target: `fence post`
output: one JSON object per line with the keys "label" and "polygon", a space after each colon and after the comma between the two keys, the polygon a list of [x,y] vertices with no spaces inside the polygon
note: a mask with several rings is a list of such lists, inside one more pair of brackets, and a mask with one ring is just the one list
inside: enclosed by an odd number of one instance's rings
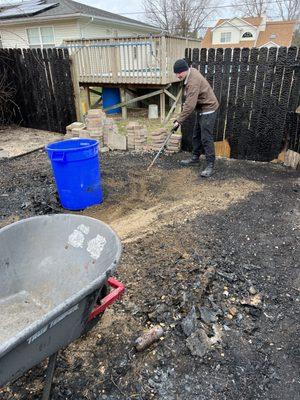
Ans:
{"label": "fence post", "polygon": [[71,77],[73,85],[74,91],[76,113],[76,117],[78,121],[83,121],[83,117],[80,99],[80,90],[78,78],[76,70],[75,60],[73,54],[70,58],[70,63]]}
{"label": "fence post", "polygon": [[[126,92],[124,87],[120,87],[121,102],[125,102],[126,100]],[[124,106],[122,108],[122,119],[126,120],[127,118],[127,108],[128,107]]]}
{"label": "fence post", "polygon": [[[166,46],[166,38],[167,37],[163,36],[161,38],[161,67],[160,72],[161,74],[162,84],[166,84],[166,59],[167,55]],[[164,94],[161,94],[161,98],[163,97],[164,99]]]}

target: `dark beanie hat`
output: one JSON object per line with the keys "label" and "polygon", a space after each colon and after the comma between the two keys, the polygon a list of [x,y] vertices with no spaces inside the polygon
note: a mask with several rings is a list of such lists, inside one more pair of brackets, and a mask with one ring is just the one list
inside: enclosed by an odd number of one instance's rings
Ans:
{"label": "dark beanie hat", "polygon": [[173,66],[174,72],[175,73],[180,73],[189,69],[189,67],[187,63],[184,59],[178,59],[174,64],[174,68]]}

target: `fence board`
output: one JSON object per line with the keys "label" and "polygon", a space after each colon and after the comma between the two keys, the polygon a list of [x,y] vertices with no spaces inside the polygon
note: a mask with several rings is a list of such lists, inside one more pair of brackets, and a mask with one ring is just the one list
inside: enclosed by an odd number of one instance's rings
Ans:
{"label": "fence board", "polygon": [[248,121],[246,120],[245,109],[244,105],[245,97],[246,87],[248,83],[249,73],[248,73],[250,49],[244,48],[241,52],[241,58],[239,72],[239,76],[237,88],[236,102],[235,113],[235,117],[233,123],[233,140],[235,144],[234,149],[235,153],[231,154],[236,158],[244,158],[245,151],[247,147],[248,140],[247,129]]}
{"label": "fence board", "polygon": [[228,138],[231,148],[232,155],[236,154],[237,138],[236,134],[233,130],[234,118],[236,103],[237,86],[238,82],[240,62],[240,56],[241,50],[237,48],[233,50],[233,54],[231,68],[231,75],[229,93],[228,108],[226,126],[226,132],[225,137]]}
{"label": "fence board", "polygon": [[215,49],[209,49],[208,51],[207,60],[208,62],[207,67],[207,71],[206,78],[212,87],[214,86],[214,79],[215,73],[214,75],[215,69],[215,57],[216,53]]}
{"label": "fence board", "polygon": [[50,60],[49,61],[48,53],[46,49],[43,49],[43,59],[45,71],[45,80],[46,80],[44,84],[45,86],[45,91],[47,91],[47,102],[48,102],[47,106],[49,118],[49,124],[47,128],[49,130],[53,129],[54,126],[56,126],[56,120],[53,107],[54,99],[52,80],[49,64]]}
{"label": "fence board", "polygon": [[[214,85],[213,89],[216,96],[219,102],[220,102],[222,86],[223,76],[222,71],[223,73],[223,53],[224,53],[222,48],[218,48],[216,52],[215,65],[215,74]],[[221,132],[220,132],[215,128],[214,133],[215,131],[215,139],[216,141],[224,139],[221,137],[223,136]],[[218,113],[218,119],[217,117],[215,125],[217,128],[219,121],[219,115]]]}
{"label": "fence board", "polygon": [[208,49],[204,48],[200,50],[200,73],[205,76],[207,71],[206,72],[207,64],[207,50]]}
{"label": "fence board", "polygon": [[249,63],[248,77],[248,81],[246,87],[245,97],[244,102],[244,118],[246,122],[243,127],[243,134],[244,138],[243,147],[243,155],[239,154],[241,159],[243,157],[247,159],[252,157],[248,155],[251,153],[253,144],[254,143],[253,138],[253,133],[249,129],[250,119],[252,106],[253,102],[255,85],[256,75],[256,71],[258,60],[259,50],[256,48],[252,48],[250,52]]}
{"label": "fence board", "polygon": [[296,108],[300,105],[300,48],[294,48],[296,52],[295,61],[292,66],[293,68],[293,76],[288,105],[288,110],[286,126],[286,132],[288,132],[288,143],[287,148],[294,151],[300,153],[300,114],[295,113]]}
{"label": "fence board", "polygon": [[224,132],[226,120],[228,103],[228,97],[229,93],[228,93],[230,78],[231,59],[232,53],[231,49],[227,48],[226,50],[225,48],[224,59],[222,78],[222,85],[220,99],[219,116],[218,121],[217,134],[218,140],[222,140],[226,137]]}

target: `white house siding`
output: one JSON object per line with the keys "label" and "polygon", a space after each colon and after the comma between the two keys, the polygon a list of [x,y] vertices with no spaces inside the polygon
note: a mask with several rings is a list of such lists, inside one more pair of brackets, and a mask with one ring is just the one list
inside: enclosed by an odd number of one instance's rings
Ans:
{"label": "white house siding", "polygon": [[[241,29],[240,34],[240,40],[248,40],[252,41],[256,39],[256,34],[257,36],[258,29],[250,24],[249,25],[246,21],[236,18],[230,21],[233,25],[234,25]],[[253,33],[252,34],[253,38],[242,38],[242,35],[247,32]]]}
{"label": "white house siding", "polygon": [[226,32],[231,32],[231,39],[230,43],[238,43],[240,40],[240,30],[230,24],[223,24],[222,26],[218,27],[213,31],[212,38],[212,43],[213,45],[218,44],[229,44],[229,42],[221,42],[221,33]]}
{"label": "white house siding", "polygon": [[60,21],[38,22],[27,24],[13,25],[6,25],[0,26],[0,32],[2,39],[2,44],[3,48],[28,48],[29,46],[26,29],[28,28],[41,27],[53,27],[54,31],[54,36],[55,46],[59,46],[65,38],[76,39],[80,37],[78,24],[76,20],[71,20],[67,21]]}
{"label": "white house siding", "polygon": [[90,39],[95,38],[99,38],[113,36],[126,36],[130,35],[143,34],[149,30],[137,27],[125,27],[121,25],[97,22],[88,21],[84,21],[79,21],[78,23],[80,31],[81,38]]}
{"label": "white house siding", "polygon": [[25,26],[20,25],[22,26],[0,26],[0,32],[2,43],[3,48],[27,48],[28,46],[28,42],[26,34],[25,27]]}

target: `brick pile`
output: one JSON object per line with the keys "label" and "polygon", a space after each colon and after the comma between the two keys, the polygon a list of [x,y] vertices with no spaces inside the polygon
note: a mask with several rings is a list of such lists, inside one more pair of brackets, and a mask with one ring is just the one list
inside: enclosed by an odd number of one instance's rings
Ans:
{"label": "brick pile", "polygon": [[142,140],[143,139],[140,133],[143,129],[140,123],[136,122],[129,122],[126,128],[127,128],[127,145],[129,150],[134,150],[136,147],[136,140],[137,142],[138,147],[141,146]]}
{"label": "brick pile", "polygon": [[151,147],[150,145],[151,150],[158,151],[161,147],[165,141],[168,133],[166,129],[165,128],[161,128],[156,131],[152,132],[150,137],[151,143]]}
{"label": "brick pile", "polygon": [[168,142],[166,150],[166,153],[169,154],[175,153],[180,151],[181,140],[182,136],[181,134],[175,133],[176,134],[172,134]]}
{"label": "brick pile", "polygon": [[87,130],[98,130],[102,132],[103,128],[104,120],[105,122],[106,117],[105,113],[101,110],[99,109],[89,109],[85,121]]}
{"label": "brick pile", "polygon": [[[142,151],[147,150],[151,150],[158,151],[164,143],[169,132],[166,128],[161,128],[151,133],[149,139],[148,145],[148,134],[146,129],[138,122],[132,121],[127,124],[127,138],[120,134],[118,126],[113,118],[107,118],[104,112],[99,109],[92,109],[94,110],[89,110],[85,120],[86,124],[79,122],[75,122],[67,127],[67,135],[64,135],[66,139],[74,137],[90,138],[97,139],[100,144],[100,148],[107,148],[119,150],[138,150]],[[167,154],[178,152],[180,150],[181,138],[181,134],[174,133],[170,138],[165,150]]]}
{"label": "brick pile", "polygon": [[147,145],[147,130],[142,128],[143,129],[141,129],[135,133],[135,150],[145,150],[145,149]]}
{"label": "brick pile", "polygon": [[85,124],[79,122],[75,122],[66,127],[67,133],[65,136],[66,139],[71,138],[77,137],[84,138],[90,138],[98,140],[100,145],[100,148],[104,147],[104,137],[103,133],[104,129],[103,127],[105,122],[106,116],[102,110],[98,109],[90,109],[85,119]]}

